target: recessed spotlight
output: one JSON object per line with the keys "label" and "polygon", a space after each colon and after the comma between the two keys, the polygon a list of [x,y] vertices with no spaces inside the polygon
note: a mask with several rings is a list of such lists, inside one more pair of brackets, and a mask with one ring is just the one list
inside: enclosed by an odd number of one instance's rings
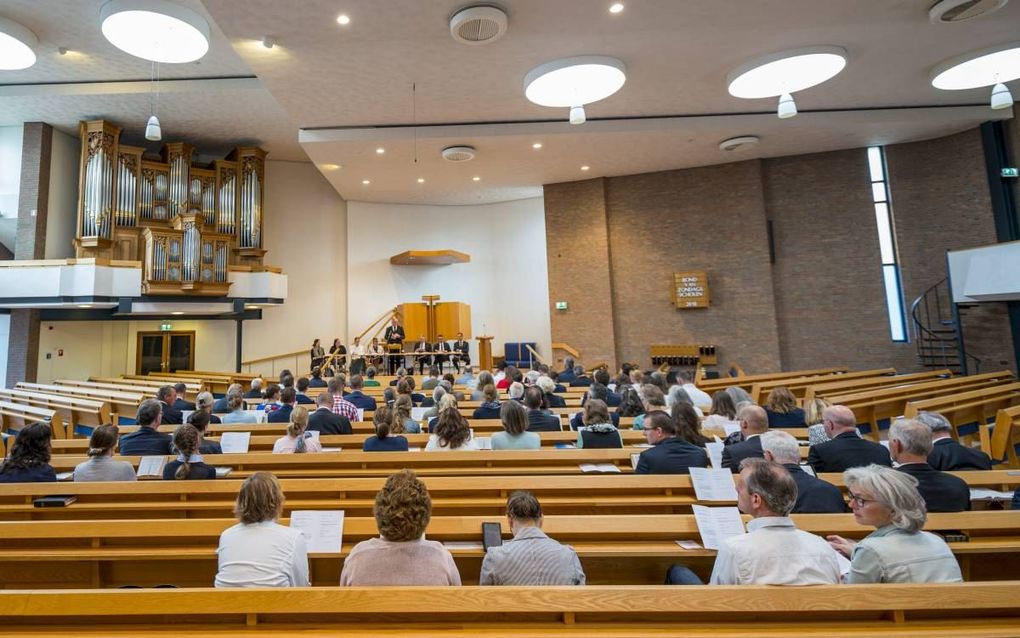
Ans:
{"label": "recessed spotlight", "polygon": [[363,185],[368,185],[371,183],[370,180],[366,179],[363,179],[362,182]]}
{"label": "recessed spotlight", "polygon": [[172,311],[171,314],[172,315],[180,316],[186,314],[182,311]]}
{"label": "recessed spotlight", "polygon": [[93,306],[90,304],[79,304],[78,307],[84,309],[90,308]]}
{"label": "recessed spotlight", "polygon": [[196,12],[179,4],[162,0],[109,0],[102,5],[100,13],[102,33],[110,43],[122,51],[146,60],[165,63],[179,63],[192,62],[203,57],[208,50],[210,33],[208,23]]}
{"label": "recessed spotlight", "polygon": [[609,12],[612,14],[617,14],[621,13],[624,9],[624,4],[619,2],[612,4],[609,8]]}
{"label": "recessed spotlight", "polygon": [[581,172],[582,171],[586,171],[590,170],[590,166],[586,165],[584,165],[580,167]]}
{"label": "recessed spotlight", "polygon": [[34,49],[38,44],[38,40],[35,34],[25,27],[13,21],[0,17],[0,70],[18,70],[31,67],[37,61]]}
{"label": "recessed spotlight", "polygon": [[532,148],[535,149],[541,149],[543,146],[543,144],[539,142],[536,142],[532,144]]}
{"label": "recessed spotlight", "polygon": [[322,169],[330,171],[338,170],[342,168],[342,165],[336,164],[328,163],[326,164],[322,164],[321,167]]}
{"label": "recessed spotlight", "polygon": [[345,14],[340,14],[337,18],[337,23],[341,25],[348,25],[351,21],[349,16]]}
{"label": "recessed spotlight", "polygon": [[381,154],[379,155],[386,153],[385,148],[381,147],[375,149],[376,154]]}
{"label": "recessed spotlight", "polygon": [[626,81],[625,66],[619,59],[605,56],[580,56],[555,60],[534,68],[525,76],[524,87],[527,100],[542,106],[571,108],[569,120],[573,125],[585,122],[584,105],[604,99],[616,93]]}
{"label": "recessed spotlight", "polygon": [[481,180],[480,176],[475,176],[471,179],[473,179],[473,181],[477,182]]}
{"label": "recessed spotlight", "polygon": [[425,180],[426,179],[418,177],[420,178],[417,178],[417,183],[422,184],[420,183],[425,183]]}

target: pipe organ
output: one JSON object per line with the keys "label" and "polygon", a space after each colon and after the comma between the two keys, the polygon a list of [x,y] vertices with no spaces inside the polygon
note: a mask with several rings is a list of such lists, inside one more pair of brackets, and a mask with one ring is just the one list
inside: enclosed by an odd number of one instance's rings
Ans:
{"label": "pipe organ", "polygon": [[265,150],[255,147],[236,147],[226,158],[202,167],[194,164],[195,146],[182,142],[166,143],[159,158],[145,156],[142,148],[118,144],[121,129],[112,123],[101,120],[79,123],[82,142],[75,246],[77,256],[143,261],[143,291],[147,294],[186,294],[225,295],[229,286],[228,274],[232,266],[246,270],[263,270],[262,230],[264,221]]}

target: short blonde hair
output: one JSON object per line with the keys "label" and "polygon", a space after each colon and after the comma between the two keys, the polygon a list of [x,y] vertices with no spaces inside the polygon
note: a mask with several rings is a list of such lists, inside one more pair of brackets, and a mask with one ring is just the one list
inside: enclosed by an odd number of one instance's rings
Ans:
{"label": "short blonde hair", "polygon": [[252,524],[279,519],[286,501],[278,480],[271,472],[259,471],[248,477],[242,484],[234,508],[234,515],[244,524]]}

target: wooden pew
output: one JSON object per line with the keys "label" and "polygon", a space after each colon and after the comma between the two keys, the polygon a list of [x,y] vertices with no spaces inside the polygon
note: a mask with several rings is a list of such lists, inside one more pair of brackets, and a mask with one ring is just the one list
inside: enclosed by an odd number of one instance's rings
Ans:
{"label": "wooden pew", "polygon": [[782,372],[777,372],[736,377],[723,377],[716,379],[706,379],[699,382],[698,388],[710,394],[717,390],[722,390],[728,387],[737,386],[742,388],[749,392],[755,382],[794,378],[799,377],[824,376],[847,372],[848,368],[840,367]]}
{"label": "wooden pew", "polygon": [[947,418],[952,426],[954,438],[961,440],[978,435],[980,425],[994,421],[997,411],[1020,403],[1020,383],[1012,383],[916,401],[912,401],[907,404],[904,414],[909,419],[924,411],[932,411],[940,413]]}
{"label": "wooden pew", "polygon": [[826,398],[831,395],[841,395],[881,388],[904,386],[916,383],[952,377],[951,371],[946,369],[898,375],[834,381],[819,381],[807,387],[804,393],[804,403],[809,402],[817,397]]}
{"label": "wooden pew", "polygon": [[861,371],[838,373],[827,375],[812,375],[801,377],[756,381],[752,386],[750,393],[753,401],[760,405],[764,405],[770,392],[779,387],[786,387],[798,398],[803,398],[807,388],[814,384],[824,381],[831,381],[835,379],[845,380],[868,379],[879,377],[888,377],[896,374],[895,368],[884,368]]}
{"label": "wooden pew", "polygon": [[90,381],[133,387],[137,386],[150,389],[154,392],[165,385],[175,385],[179,383],[185,383],[187,387],[185,399],[192,400],[201,392],[210,389],[201,379],[168,377],[164,378],[138,375],[123,375],[119,377],[90,377]]}
{"label": "wooden pew", "polygon": [[[0,553],[0,588],[52,588],[113,587],[129,584],[148,586],[169,582],[181,586],[209,586],[217,569],[216,549],[220,533],[237,522],[232,519],[175,519],[170,526],[165,520],[63,521],[0,522],[0,532],[6,552]],[[641,585],[661,583],[667,568],[680,560],[702,575],[708,575],[715,556],[713,549],[682,550],[676,539],[700,539],[694,515],[593,516],[547,516],[542,529],[552,537],[575,547],[590,583]],[[1020,510],[929,514],[927,530],[962,530],[970,540],[948,544],[960,562],[966,580],[998,580],[1012,576],[1020,562]],[[477,582],[483,551],[481,547],[482,522],[506,522],[503,516],[433,516],[425,533],[429,539],[444,542],[478,542],[477,547],[450,549],[465,585]],[[337,584],[343,559],[356,543],[379,535],[374,517],[345,516],[341,551],[310,555],[310,577],[313,585]],[[792,517],[798,528],[819,535],[836,534],[859,540],[874,530],[857,524],[851,514],[805,514]],[[280,518],[280,524],[289,525],[289,519]]]}
{"label": "wooden pew", "polygon": [[155,398],[159,386],[153,386],[142,384],[133,384],[121,382],[117,383],[104,381],[67,379],[56,379],[53,383],[57,385],[81,388],[87,388],[103,390],[111,392],[135,392],[143,394],[145,398]]}
{"label": "wooden pew", "polygon": [[24,382],[18,382],[15,388],[32,392],[72,397],[78,397],[96,401],[102,401],[110,413],[110,417],[113,422],[119,422],[123,420],[133,422],[138,407],[143,400],[148,398],[139,391],[119,392],[101,388],[60,385],[41,384]]}
{"label": "wooden pew", "polygon": [[28,405],[24,405],[0,400],[0,431],[19,431],[24,427],[38,421],[46,422],[50,424],[53,432],[53,436],[59,438],[66,438],[70,436],[66,424],[56,410]]}
{"label": "wooden pew", "polygon": [[36,393],[31,391],[14,389],[0,389],[0,400],[26,405],[51,409],[58,413],[62,421],[70,427],[83,426],[93,427],[107,423],[111,423],[110,405],[106,402],[52,394]]}
{"label": "wooden pew", "polygon": [[990,432],[988,424],[982,424],[980,429],[981,437],[981,449],[986,450],[994,460],[1005,460],[1009,467],[1014,468],[1020,467],[1020,461],[1017,454],[1016,447],[1020,440],[1020,405],[1005,409],[999,410],[994,423],[994,431]]}
{"label": "wooden pew", "polygon": [[409,638],[442,636],[508,638],[630,638],[634,636],[740,638],[751,636],[878,636],[930,638],[950,636],[1015,636],[1020,630],[1020,611],[1015,602],[1016,580],[935,585],[897,584],[804,587],[732,586],[688,586],[681,589],[663,586],[515,587],[348,588],[330,587],[295,589],[204,589],[16,591],[0,592],[0,608],[6,635],[19,638],[63,636],[100,637],[119,635],[169,637],[201,635],[289,638],[296,636],[399,636]]}

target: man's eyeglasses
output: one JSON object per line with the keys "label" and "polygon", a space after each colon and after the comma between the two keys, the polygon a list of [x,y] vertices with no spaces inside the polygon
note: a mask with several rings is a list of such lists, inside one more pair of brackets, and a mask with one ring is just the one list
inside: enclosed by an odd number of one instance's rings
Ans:
{"label": "man's eyeglasses", "polygon": [[852,493],[848,493],[848,502],[852,505],[856,504],[858,507],[862,507],[870,503],[877,501],[874,499],[866,499],[856,495]]}
{"label": "man's eyeglasses", "polygon": [[642,429],[647,432],[648,431],[652,431],[658,429],[657,427],[651,427],[643,426],[643,428]]}

